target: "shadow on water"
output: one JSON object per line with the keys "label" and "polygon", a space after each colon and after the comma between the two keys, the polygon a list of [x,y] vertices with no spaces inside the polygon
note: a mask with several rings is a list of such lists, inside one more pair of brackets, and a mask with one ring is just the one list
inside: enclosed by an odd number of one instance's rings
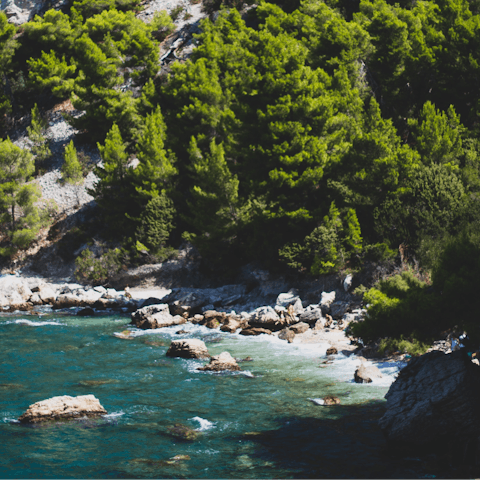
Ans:
{"label": "shadow on water", "polygon": [[439,455],[407,455],[388,449],[385,440],[377,422],[385,410],[385,402],[369,402],[357,405],[339,405],[331,407],[316,407],[329,410],[326,417],[277,417],[280,428],[274,430],[259,432],[248,432],[240,437],[242,441],[251,441],[262,448],[256,448],[257,461],[266,460],[276,463],[277,468],[294,472],[294,478],[452,478],[467,478],[468,474],[450,465]]}

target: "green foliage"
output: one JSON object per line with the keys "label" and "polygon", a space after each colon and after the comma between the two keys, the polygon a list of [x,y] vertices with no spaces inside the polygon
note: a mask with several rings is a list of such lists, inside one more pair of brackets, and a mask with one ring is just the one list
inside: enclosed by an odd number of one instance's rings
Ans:
{"label": "green foliage", "polygon": [[0,223],[8,234],[12,247],[7,248],[6,253],[11,253],[17,248],[26,248],[31,242],[42,225],[43,219],[35,203],[40,196],[37,188],[33,185],[26,184],[34,171],[34,164],[32,155],[27,150],[23,150],[15,145],[8,139],[0,142]]}
{"label": "green foliage", "polygon": [[433,165],[419,167],[415,175],[405,184],[404,189],[398,193],[392,194],[374,212],[376,223],[376,228],[380,238],[388,239],[392,247],[397,247],[401,244],[408,245],[413,251],[418,247],[422,236],[437,237],[455,228],[462,213],[462,206],[465,201],[465,193],[463,185],[457,175],[451,171],[449,166],[441,164],[431,164]]}
{"label": "green foliage", "polygon": [[138,228],[137,229],[137,251],[139,243],[142,249],[155,253],[166,246],[169,237],[174,225],[175,209],[172,200],[168,198],[164,190],[158,195],[150,200],[141,214]]}
{"label": "green foliage", "polygon": [[120,271],[122,264],[123,254],[119,248],[108,250],[99,257],[97,258],[91,250],[87,249],[83,250],[74,262],[76,266],[75,275],[76,279],[80,282],[97,285],[101,284],[101,285],[105,284],[116,274]]}
{"label": "green foliage", "polygon": [[15,26],[9,23],[5,14],[2,10],[0,13],[0,119],[6,114],[11,112],[11,102],[9,96],[4,92],[7,82],[7,75],[11,70],[11,62],[18,44],[14,38],[15,32]]}
{"label": "green foliage", "polygon": [[62,167],[62,177],[63,181],[75,185],[77,185],[83,182],[82,168],[78,159],[77,152],[72,139],[72,141],[65,147],[64,158],[64,163]]}
{"label": "green foliage", "polygon": [[363,241],[357,216],[353,209],[348,209],[342,217],[341,212],[332,201],[328,216],[324,217],[322,225],[314,229],[312,233],[306,237],[301,245],[295,244],[286,246],[279,253],[291,268],[302,269],[307,268],[312,275],[320,275],[334,272],[348,264],[353,265],[358,261],[363,249]]}
{"label": "green foliage", "polygon": [[430,346],[429,344],[413,339],[410,341],[401,336],[397,339],[386,338],[381,340],[379,346],[378,350],[381,355],[385,354],[397,352],[409,354],[413,356],[418,356],[426,353]]}
{"label": "green foliage", "polygon": [[152,36],[157,40],[161,42],[169,35],[174,32],[175,26],[172,19],[164,9],[160,11],[156,11],[152,20],[148,25],[152,33]]}
{"label": "green foliage", "polygon": [[37,104],[36,103],[31,112],[32,119],[30,127],[27,128],[29,139],[33,144],[31,151],[35,156],[35,164],[37,168],[42,167],[47,159],[51,157],[52,154],[48,145],[48,141],[45,136],[47,125],[47,119],[42,118]]}

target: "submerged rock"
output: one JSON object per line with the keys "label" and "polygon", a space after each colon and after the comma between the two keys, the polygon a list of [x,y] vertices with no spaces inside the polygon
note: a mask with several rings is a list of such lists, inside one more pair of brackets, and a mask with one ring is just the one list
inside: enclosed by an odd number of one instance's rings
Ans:
{"label": "submerged rock", "polygon": [[175,437],[183,440],[192,441],[197,439],[200,433],[197,431],[189,427],[178,423],[174,425],[166,428],[169,434]]}
{"label": "submerged rock", "polygon": [[373,379],[378,378],[382,378],[382,375],[379,369],[375,365],[367,366],[362,363],[359,368],[355,371],[354,375],[354,379],[356,383],[372,383]]}
{"label": "submerged rock", "polygon": [[97,417],[108,413],[101,405],[98,399],[93,395],[86,395],[74,397],[65,395],[55,397],[32,404],[22,416],[18,420],[23,423],[35,423],[45,421],[83,417],[83,416],[92,417]]}
{"label": "submerged rock", "polygon": [[171,345],[165,355],[172,357],[191,358],[206,358],[210,357],[206,346],[204,342],[198,339],[185,339],[183,340],[176,340],[172,341]]}
{"label": "submerged rock", "polygon": [[295,337],[295,333],[292,329],[288,328],[285,328],[279,332],[278,337],[278,338],[282,340],[286,340],[288,343],[292,343]]}
{"label": "submerged rock", "polygon": [[413,359],[409,363],[400,373],[386,395],[386,413],[378,422],[388,442],[394,446],[403,446],[415,449],[425,448],[438,450],[448,446],[468,446],[468,442],[476,443],[480,430],[480,415],[478,407],[478,400],[480,392],[480,367],[476,366],[463,350],[447,354],[435,351]]}
{"label": "submerged rock", "polygon": [[222,371],[226,370],[233,371],[239,371],[240,369],[236,361],[229,352],[222,352],[221,354],[217,355],[211,357],[210,363],[202,367],[197,368],[197,370],[206,371]]}

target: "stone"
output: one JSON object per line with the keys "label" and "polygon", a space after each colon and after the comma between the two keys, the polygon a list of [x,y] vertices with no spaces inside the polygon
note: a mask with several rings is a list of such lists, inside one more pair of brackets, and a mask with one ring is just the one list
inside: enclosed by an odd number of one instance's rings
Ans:
{"label": "stone", "polygon": [[204,316],[200,314],[195,314],[193,318],[189,321],[194,324],[199,324],[203,323],[204,319]]}
{"label": "stone", "polygon": [[345,278],[343,282],[343,285],[345,292],[348,292],[352,285],[353,280],[353,276],[352,274],[348,274]]}
{"label": "stone", "polygon": [[34,305],[43,305],[43,302],[38,294],[39,293],[35,293],[30,297],[29,302],[32,303]]}
{"label": "stone", "polygon": [[80,297],[71,293],[64,293],[66,294],[61,294],[57,296],[53,305],[53,308],[57,309],[75,307],[80,307],[84,306],[84,303]]}
{"label": "stone", "polygon": [[224,323],[226,320],[227,316],[225,312],[218,312],[214,310],[209,310],[204,312],[204,318],[207,322],[212,319],[216,320],[220,323]]}
{"label": "stone", "polygon": [[330,308],[331,304],[335,301],[336,291],[331,291],[333,292],[322,292],[321,296],[320,305],[323,315],[325,315],[330,312]]}
{"label": "stone", "polygon": [[323,329],[324,327],[324,320],[322,319],[318,319],[320,320],[317,320],[313,328],[314,331],[318,331]]}
{"label": "stone", "polygon": [[4,277],[0,277],[0,291],[3,297],[2,300],[3,306],[9,306],[13,309],[24,309],[32,295],[32,292],[27,283],[22,278],[10,275]]}
{"label": "stone", "polygon": [[173,436],[182,440],[193,441],[199,436],[199,432],[189,427],[182,424],[177,424],[167,427],[168,433]]}
{"label": "stone", "polygon": [[362,363],[359,368],[355,371],[354,375],[354,379],[356,383],[372,383],[373,379],[378,378],[382,378],[381,372],[375,365],[367,366],[363,363]]}
{"label": "stone", "polygon": [[310,327],[307,323],[301,322],[290,326],[290,330],[291,330],[296,334],[301,334],[309,330]]}
{"label": "stone", "polygon": [[330,306],[331,316],[335,319],[341,319],[349,309],[350,307],[348,303],[339,301],[335,301],[337,302],[333,302]]}
{"label": "stone", "polygon": [[280,318],[273,308],[268,306],[257,308],[251,315],[248,320],[249,324],[255,327],[266,328],[272,330],[276,329],[277,330],[281,329],[284,325],[285,321]]}
{"label": "stone", "polygon": [[254,336],[262,334],[267,334],[271,335],[272,334],[271,330],[265,329],[266,328],[254,327],[247,327],[249,328],[244,328],[240,333],[240,335],[250,336]]}
{"label": "stone", "polygon": [[285,340],[289,343],[292,343],[295,337],[295,332],[289,328],[285,328],[279,332],[278,337],[280,339]]}
{"label": "stone", "polygon": [[95,311],[92,308],[88,307],[83,309],[82,309],[77,312],[77,316],[93,316],[95,315]]}
{"label": "stone", "polygon": [[206,371],[222,371],[226,370],[231,371],[239,371],[240,369],[235,359],[231,356],[229,352],[222,352],[221,354],[217,355],[211,357],[210,363],[202,367],[197,368],[197,370]]}
{"label": "stone", "polygon": [[291,289],[288,293],[280,293],[277,298],[276,301],[276,305],[285,308],[296,303],[296,301],[300,299],[298,295],[296,294],[295,290]]}
{"label": "stone", "polygon": [[186,339],[182,340],[174,340],[171,344],[166,354],[166,355],[171,357],[190,358],[206,358],[210,357],[206,346],[204,342],[198,339]]}
{"label": "stone", "polygon": [[180,316],[172,316],[170,313],[168,304],[158,304],[144,307],[131,314],[132,322],[130,323],[142,329],[153,329],[166,327],[174,325],[180,325],[186,323],[186,319]]}
{"label": "stone", "polygon": [[328,395],[323,398],[324,402],[324,405],[337,405],[341,403],[339,398],[335,396],[331,395]]}
{"label": "stone", "polygon": [[337,348],[333,347],[329,347],[326,351],[326,355],[328,356],[330,355],[334,355],[338,354],[338,352]]}
{"label": "stone", "polygon": [[305,322],[310,324],[314,324],[319,320],[322,318],[322,311],[320,306],[318,305],[309,305],[299,316],[299,321],[301,322]]}
{"label": "stone", "polygon": [[228,316],[224,324],[220,328],[221,331],[230,333],[234,333],[237,329],[241,327],[242,323],[245,327],[246,326],[246,322],[244,321],[242,322],[236,319],[231,316]]}
{"label": "stone", "polygon": [[478,400],[480,392],[480,368],[471,362],[464,348],[446,355],[438,350],[413,359],[402,369],[386,395],[386,412],[378,422],[390,446],[411,448],[416,450],[429,449],[438,450],[448,445],[467,446],[469,441],[476,442],[480,429],[480,415],[478,407]]}
{"label": "stone", "polygon": [[333,318],[329,315],[327,314],[325,318],[326,318],[326,320],[324,326],[326,328],[328,328],[332,326],[333,322]]}
{"label": "stone", "polygon": [[190,314],[191,310],[191,307],[187,305],[182,305],[177,301],[170,305],[170,313],[173,315],[178,315],[182,316],[185,314]]}
{"label": "stone", "polygon": [[56,294],[54,290],[50,286],[43,284],[38,286],[38,294],[40,298],[44,304],[54,304],[56,299]]}
{"label": "stone", "polygon": [[98,399],[93,395],[86,395],[74,397],[65,395],[55,397],[32,404],[22,416],[18,420],[23,423],[39,423],[37,422],[84,417],[82,416],[92,417],[97,417],[108,413],[101,405]]}

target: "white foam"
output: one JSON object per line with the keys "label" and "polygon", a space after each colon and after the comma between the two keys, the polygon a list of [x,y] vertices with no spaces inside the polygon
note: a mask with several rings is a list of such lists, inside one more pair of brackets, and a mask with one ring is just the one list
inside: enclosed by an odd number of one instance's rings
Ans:
{"label": "white foam", "polygon": [[199,431],[204,431],[212,429],[215,425],[214,423],[202,418],[197,416],[198,417],[194,417],[190,420],[197,421],[200,425],[201,426],[195,430]]}
{"label": "white foam", "polygon": [[13,323],[20,324],[24,324],[32,326],[36,326],[55,325],[64,325],[61,323],[57,322],[43,321],[45,322],[39,321],[33,321],[25,319],[19,319],[12,322]]}
{"label": "white foam", "polygon": [[321,406],[325,405],[325,400],[320,398],[307,398],[307,400],[309,400],[315,404],[316,405],[321,405]]}
{"label": "white foam", "polygon": [[105,418],[113,418],[125,415],[125,412],[121,411],[119,412],[113,412],[109,414],[102,416]]}

